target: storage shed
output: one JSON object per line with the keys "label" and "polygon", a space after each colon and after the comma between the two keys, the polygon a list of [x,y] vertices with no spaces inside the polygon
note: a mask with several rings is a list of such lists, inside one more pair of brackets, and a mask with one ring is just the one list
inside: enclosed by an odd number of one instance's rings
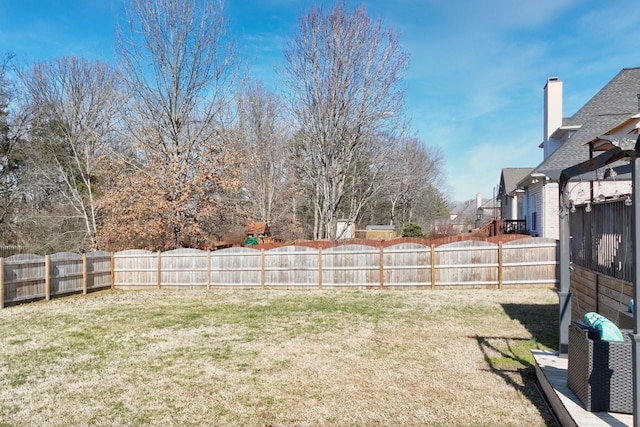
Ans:
{"label": "storage shed", "polygon": [[391,225],[368,225],[365,232],[366,234],[366,239],[375,240],[386,240],[391,239],[396,237],[395,226]]}

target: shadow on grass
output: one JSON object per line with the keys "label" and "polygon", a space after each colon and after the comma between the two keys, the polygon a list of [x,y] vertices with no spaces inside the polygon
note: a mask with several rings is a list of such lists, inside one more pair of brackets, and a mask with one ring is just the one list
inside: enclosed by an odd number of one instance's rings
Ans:
{"label": "shadow on grass", "polygon": [[558,304],[502,304],[504,312],[510,317],[523,325],[537,343],[550,349],[557,350],[559,342],[559,308]]}
{"label": "shadow on grass", "polygon": [[[534,360],[531,354],[531,348],[540,348],[533,339],[499,336],[492,337],[474,336],[490,370],[534,404],[547,426],[560,426],[548,405],[539,386],[535,371]],[[505,401],[505,405],[510,404]]]}
{"label": "shadow on grass", "polygon": [[539,386],[535,371],[535,362],[531,353],[531,349],[557,349],[559,333],[558,328],[558,304],[502,304],[503,310],[508,316],[522,324],[529,333],[531,338],[499,336],[488,337],[474,336],[490,370],[532,402],[536,406],[547,425],[557,426],[557,421],[548,406]]}

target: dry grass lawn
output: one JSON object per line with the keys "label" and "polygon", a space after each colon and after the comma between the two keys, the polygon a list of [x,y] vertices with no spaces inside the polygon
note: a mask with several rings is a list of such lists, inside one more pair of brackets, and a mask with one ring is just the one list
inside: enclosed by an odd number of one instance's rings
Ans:
{"label": "dry grass lawn", "polygon": [[551,289],[515,290],[361,291],[107,291],[0,309],[0,425],[23,426],[113,425],[192,426],[542,426],[554,423],[537,389],[529,349],[557,345],[557,294]]}

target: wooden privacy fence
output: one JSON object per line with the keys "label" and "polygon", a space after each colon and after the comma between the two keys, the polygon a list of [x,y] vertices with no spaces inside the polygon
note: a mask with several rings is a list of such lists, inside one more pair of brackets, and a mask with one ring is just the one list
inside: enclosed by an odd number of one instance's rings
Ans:
{"label": "wooden privacy fence", "polygon": [[209,252],[193,249],[178,249],[161,253],[141,250],[128,250],[113,254],[113,283],[116,288],[136,288],[155,287],[159,288],[220,287],[282,288],[365,287],[496,287],[531,285],[555,286],[557,282],[557,240],[541,238],[526,238],[506,243],[464,241],[436,246],[428,246],[416,243],[405,243],[384,247],[350,244],[324,249],[317,249],[304,246],[287,246],[266,250],[238,247]]}
{"label": "wooden privacy fence", "polygon": [[22,254],[0,259],[0,308],[12,304],[74,293],[81,293],[110,287],[123,289],[140,288],[242,287],[257,288],[394,288],[492,287],[497,288],[530,285],[553,286],[557,285],[557,240],[541,238],[526,238],[505,243],[462,241],[438,246],[415,243],[402,243],[384,247],[350,244],[325,249],[302,246],[285,246],[267,250],[238,247],[224,249],[212,252],[193,249],[179,249],[161,253],[142,250],[130,250],[113,253],[100,251],[85,254],[61,253],[45,256]]}
{"label": "wooden privacy fence", "polygon": [[6,305],[39,299],[49,299],[53,296],[57,296],[74,293],[86,293],[91,290],[107,288],[111,286],[112,268],[112,256],[110,252],[97,251],[81,255],[67,252],[43,256],[28,254],[20,254],[0,259],[0,309]]}

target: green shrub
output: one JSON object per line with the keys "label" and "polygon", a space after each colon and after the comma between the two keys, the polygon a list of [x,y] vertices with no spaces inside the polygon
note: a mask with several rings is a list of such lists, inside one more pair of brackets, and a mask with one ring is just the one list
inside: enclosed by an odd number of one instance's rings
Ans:
{"label": "green shrub", "polygon": [[407,223],[403,225],[402,233],[402,237],[407,237],[424,238],[425,236],[420,225],[415,223]]}

